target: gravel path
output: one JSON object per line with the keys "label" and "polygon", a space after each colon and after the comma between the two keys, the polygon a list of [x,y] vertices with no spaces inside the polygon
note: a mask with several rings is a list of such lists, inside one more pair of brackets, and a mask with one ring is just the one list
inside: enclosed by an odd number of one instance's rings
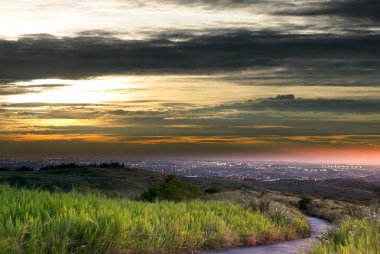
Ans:
{"label": "gravel path", "polygon": [[324,220],[312,217],[308,217],[308,220],[311,226],[311,237],[303,239],[274,244],[268,245],[263,245],[254,247],[238,248],[220,251],[203,252],[203,254],[292,254],[307,253],[315,244],[319,242],[318,238],[329,229],[332,227],[331,223]]}

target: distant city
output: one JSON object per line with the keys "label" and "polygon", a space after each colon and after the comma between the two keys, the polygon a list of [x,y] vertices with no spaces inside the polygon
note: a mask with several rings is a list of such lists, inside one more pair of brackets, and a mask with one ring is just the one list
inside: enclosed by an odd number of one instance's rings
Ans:
{"label": "distant city", "polygon": [[[223,161],[219,160],[215,161],[203,160],[116,160],[127,168],[142,169],[160,173],[180,175],[188,177],[218,177],[234,179],[247,179],[265,181],[294,180],[313,180],[315,181],[336,178],[367,178],[373,176],[378,178],[380,173],[380,166],[344,164],[326,164],[308,163],[286,162],[254,161]],[[62,164],[74,163],[79,166],[84,166],[96,163],[100,163],[109,162],[109,160],[89,159],[78,159],[74,160],[63,158],[45,158],[43,159],[0,159],[0,168],[7,169],[18,169],[24,167],[28,167],[32,169],[37,170],[47,166],[56,166]]]}

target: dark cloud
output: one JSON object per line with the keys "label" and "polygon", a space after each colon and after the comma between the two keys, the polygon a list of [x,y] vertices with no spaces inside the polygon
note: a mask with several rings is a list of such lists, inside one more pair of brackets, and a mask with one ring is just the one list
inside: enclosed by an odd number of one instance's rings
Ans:
{"label": "dark cloud", "polygon": [[[320,81],[321,85],[334,85],[338,83],[348,85],[378,85],[380,62],[380,35],[302,35],[283,34],[271,31],[225,30],[192,37],[184,41],[173,41],[158,35],[156,39],[140,40],[124,40],[113,37],[91,36],[64,37],[60,38],[49,35],[27,36],[15,41],[0,40],[0,80],[27,80],[39,78],[82,78],[110,74],[205,74],[221,72],[226,73],[249,69],[281,67],[294,77],[301,77],[300,82],[304,79],[311,80],[316,83]],[[289,81],[284,78],[284,82]]]}
{"label": "dark cloud", "polygon": [[253,111],[269,110],[282,111],[305,112],[320,112],[343,113],[357,113],[361,114],[372,113],[380,113],[380,101],[376,100],[365,100],[343,99],[327,99],[323,98],[311,99],[296,98],[292,93],[287,95],[279,95],[274,98],[268,98],[240,103],[226,104],[214,107],[213,110],[238,110],[242,111],[246,110]]}
{"label": "dark cloud", "polygon": [[58,84],[45,84],[33,85],[25,86],[14,84],[1,84],[0,82],[0,95],[15,95],[22,94],[35,93],[39,93],[45,90],[61,87],[66,86],[68,85]]}
{"label": "dark cloud", "polygon": [[284,95],[278,95],[273,99],[276,100],[293,100],[295,99],[295,95],[293,94],[288,94]]}
{"label": "dark cloud", "polygon": [[0,96],[3,95],[15,95],[19,94],[32,93],[33,91],[29,89],[21,87],[5,84],[0,84]]}
{"label": "dark cloud", "polygon": [[368,113],[380,113],[380,101],[376,100],[362,100],[340,99],[296,99],[294,100],[263,100],[258,103],[261,107],[264,107],[279,110],[304,111],[324,112],[347,113],[359,113],[363,114]]}
{"label": "dark cloud", "polygon": [[201,7],[211,9],[228,9],[235,8],[244,9],[250,11],[260,11],[269,14],[309,16],[338,16],[346,18],[352,18],[376,21],[380,21],[380,2],[377,0],[341,0],[319,1],[297,1],[275,0],[196,0],[192,1],[188,0],[164,0],[164,2],[190,6],[193,7]]}
{"label": "dark cloud", "polygon": [[[198,7],[217,8],[244,8],[251,7],[252,5],[269,3],[274,2],[278,2],[280,1],[266,0],[268,1],[262,0],[163,0],[162,2],[192,6]],[[284,0],[283,3],[285,3]]]}
{"label": "dark cloud", "polygon": [[30,88],[38,88],[45,89],[54,88],[58,88],[62,87],[71,86],[67,84],[39,84],[37,85],[31,85],[25,86],[23,87]]}
{"label": "dark cloud", "polygon": [[173,108],[182,108],[195,106],[194,104],[190,103],[162,103],[160,104],[164,107]]}
{"label": "dark cloud", "polygon": [[380,1],[376,0],[333,0],[329,1],[311,4],[307,4],[301,5],[299,9],[293,9],[281,12],[280,14],[292,15],[309,16],[338,16],[347,18],[364,19],[371,20],[376,22],[380,21]]}
{"label": "dark cloud", "polygon": [[27,102],[23,103],[4,103],[0,104],[0,107],[4,107],[5,108],[9,107],[14,108],[29,108],[48,107],[89,107],[100,106],[104,106],[104,104],[100,104],[82,103],[52,103],[34,102]]}
{"label": "dark cloud", "polygon": [[[380,122],[380,101],[372,100],[356,99],[298,98],[293,93],[275,95],[267,98],[227,104],[201,107],[196,105],[183,107],[180,103],[178,108],[171,104],[165,106],[161,104],[156,109],[140,110],[114,105],[91,108],[90,104],[15,104],[9,107],[22,107],[22,111],[10,109],[1,113],[3,121],[11,125],[13,120],[30,119],[36,125],[21,126],[17,128],[6,128],[0,131],[0,135],[33,134],[51,135],[55,134],[74,135],[97,134],[119,136],[126,140],[137,139],[143,139],[147,137],[168,137],[173,140],[177,137],[208,137],[212,136],[225,137],[275,137],[279,140],[287,140],[290,136],[343,135],[377,135]],[[77,125],[75,121],[71,124],[54,126],[54,121],[49,124],[39,125],[38,119],[83,119],[94,120],[93,124]],[[0,113],[3,109],[0,105]],[[329,142],[328,138],[324,141]]]}

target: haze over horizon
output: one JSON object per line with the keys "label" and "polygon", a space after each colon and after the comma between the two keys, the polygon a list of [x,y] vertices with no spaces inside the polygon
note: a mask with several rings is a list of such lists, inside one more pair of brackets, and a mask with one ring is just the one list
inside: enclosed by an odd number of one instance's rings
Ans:
{"label": "haze over horizon", "polygon": [[182,0],[141,1],[119,0],[94,1],[22,0],[3,0],[0,4],[0,157],[35,156],[98,156],[222,158],[262,159],[380,164],[380,3],[376,0],[201,0],[192,1]]}

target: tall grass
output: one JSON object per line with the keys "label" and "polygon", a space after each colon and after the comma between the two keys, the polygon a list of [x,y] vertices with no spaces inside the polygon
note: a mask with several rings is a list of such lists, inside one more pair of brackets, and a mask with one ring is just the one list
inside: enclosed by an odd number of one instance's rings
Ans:
{"label": "tall grass", "polygon": [[314,250],[310,253],[315,254],[376,254],[380,253],[380,223],[378,220],[368,219],[358,220],[360,219],[347,219],[349,220],[342,221],[338,229],[327,234],[324,243],[320,245]]}
{"label": "tall grass", "polygon": [[52,193],[34,190],[17,189],[0,185],[0,253],[25,254],[45,253],[54,254],[77,253],[169,253],[204,249],[209,248],[221,248],[247,244],[253,245],[288,239],[302,236],[291,234],[285,229],[283,223],[277,223],[269,217],[259,211],[255,212],[238,205],[220,201],[191,201],[178,203],[168,202],[145,203],[123,199],[110,199],[103,196],[94,194],[66,193]]}
{"label": "tall grass", "polygon": [[297,209],[286,203],[279,202],[275,201],[272,197],[267,197],[267,195],[260,195],[259,193],[250,191],[233,191],[227,192],[214,194],[209,196],[210,199],[215,200],[226,201],[241,205],[250,209],[254,211],[258,211],[263,213],[267,215],[275,224],[281,226],[281,230],[286,233],[289,237],[287,238],[294,239],[300,236],[305,236],[309,235],[310,230],[310,226],[307,220],[303,214]]}

